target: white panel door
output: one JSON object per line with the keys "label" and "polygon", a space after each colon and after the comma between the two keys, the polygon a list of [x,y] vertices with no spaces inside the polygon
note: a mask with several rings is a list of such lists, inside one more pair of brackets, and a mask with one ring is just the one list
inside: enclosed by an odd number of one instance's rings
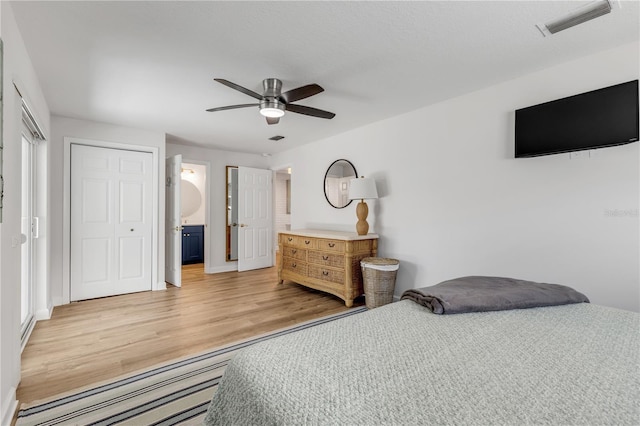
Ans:
{"label": "white panel door", "polygon": [[256,169],[244,167],[238,167],[238,218],[239,222],[238,243],[238,271],[244,271],[273,266],[273,246],[272,242],[273,228],[272,189],[273,172],[269,170]]}
{"label": "white panel door", "polygon": [[152,153],[103,148],[73,144],[71,148],[71,222],[70,297],[72,301],[150,290],[152,286],[151,278],[152,258]]}
{"label": "white panel door", "polygon": [[165,281],[181,288],[182,246],[181,205],[181,179],[182,155],[176,155],[166,159],[166,194],[165,198],[166,210],[166,224],[165,271]]}

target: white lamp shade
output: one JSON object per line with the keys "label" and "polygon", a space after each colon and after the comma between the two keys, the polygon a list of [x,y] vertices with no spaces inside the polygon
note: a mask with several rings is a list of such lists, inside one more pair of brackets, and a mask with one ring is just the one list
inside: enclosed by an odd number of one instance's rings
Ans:
{"label": "white lamp shade", "polygon": [[377,199],[378,197],[375,181],[373,178],[366,178],[363,177],[354,179],[350,180],[349,193],[349,199],[353,200],[362,199]]}

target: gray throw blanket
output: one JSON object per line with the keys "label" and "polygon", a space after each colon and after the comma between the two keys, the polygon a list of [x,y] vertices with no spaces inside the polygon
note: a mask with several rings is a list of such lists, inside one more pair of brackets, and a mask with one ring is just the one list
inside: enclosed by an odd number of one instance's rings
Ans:
{"label": "gray throw blanket", "polygon": [[519,309],[588,302],[588,298],[583,294],[569,287],[555,284],[540,283],[509,278],[478,276],[469,276],[442,282],[433,286],[408,290],[403,293],[401,299],[408,299],[426,307],[436,314],[449,314]]}

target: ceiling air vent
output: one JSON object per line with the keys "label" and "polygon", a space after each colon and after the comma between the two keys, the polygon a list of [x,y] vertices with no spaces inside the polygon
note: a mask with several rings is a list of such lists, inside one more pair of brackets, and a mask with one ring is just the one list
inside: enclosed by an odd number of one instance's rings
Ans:
{"label": "ceiling air vent", "polygon": [[612,2],[609,0],[597,0],[575,10],[561,17],[549,21],[543,24],[536,24],[537,27],[545,37],[583,23],[611,12],[612,8]]}
{"label": "ceiling air vent", "polygon": [[284,136],[277,135],[275,136],[271,137],[268,139],[274,141],[278,141],[285,138],[284,137]]}

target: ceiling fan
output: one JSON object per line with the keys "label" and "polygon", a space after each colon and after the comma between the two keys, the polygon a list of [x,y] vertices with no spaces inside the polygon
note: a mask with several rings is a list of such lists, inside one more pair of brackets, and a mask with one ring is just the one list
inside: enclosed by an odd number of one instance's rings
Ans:
{"label": "ceiling fan", "polygon": [[210,112],[258,106],[261,115],[265,116],[268,124],[277,124],[286,111],[297,113],[320,118],[331,119],[336,115],[330,112],[311,107],[294,104],[292,102],[304,99],[325,91],[322,87],[316,84],[311,84],[303,86],[281,93],[282,85],[281,80],[274,78],[268,78],[263,80],[263,93],[262,95],[224,79],[215,78],[214,80],[231,88],[237,90],[258,100],[258,103],[233,105],[208,109],[206,111]]}

